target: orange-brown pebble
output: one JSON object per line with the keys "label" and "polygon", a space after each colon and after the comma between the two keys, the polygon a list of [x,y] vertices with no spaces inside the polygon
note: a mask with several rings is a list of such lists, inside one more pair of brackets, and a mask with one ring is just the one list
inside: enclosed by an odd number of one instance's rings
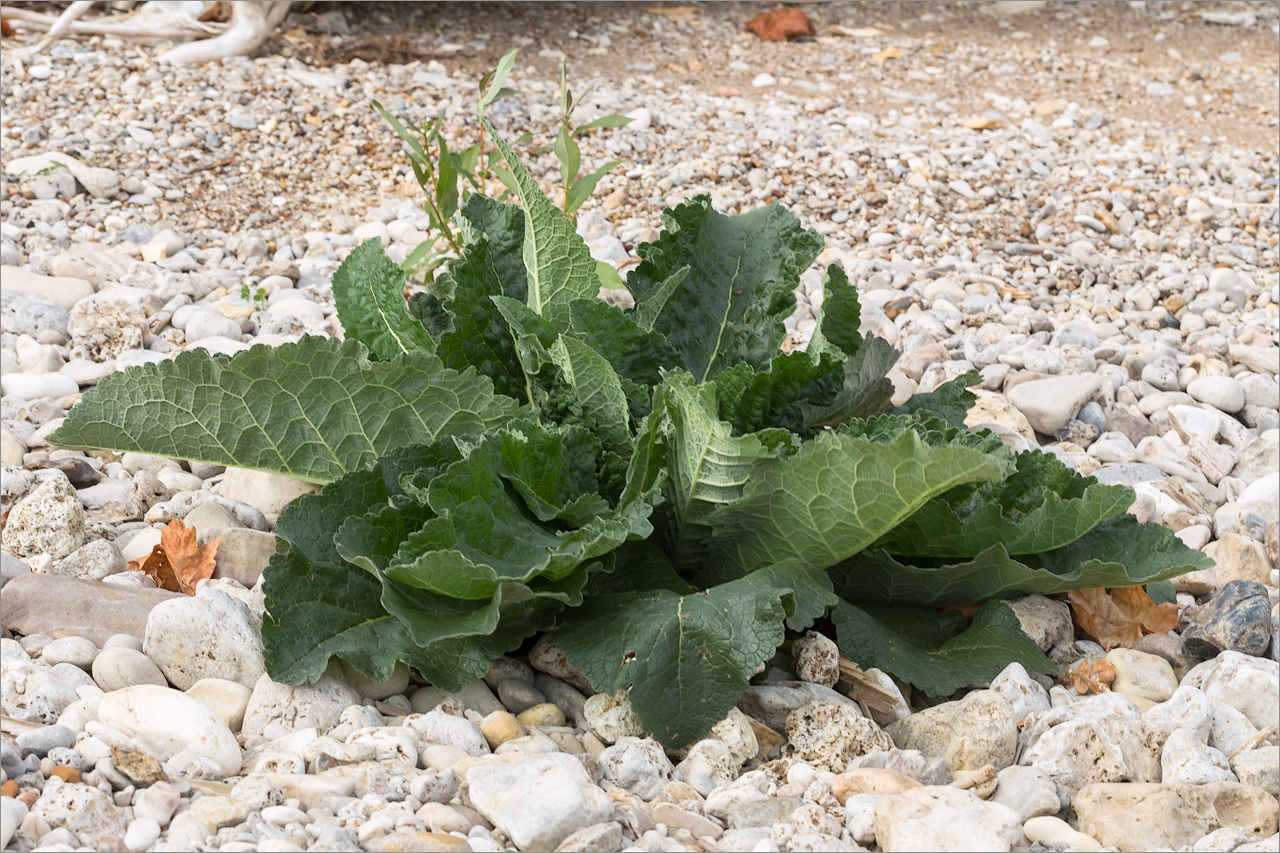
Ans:
{"label": "orange-brown pebble", "polygon": [[831,792],[842,806],[850,796],[864,793],[889,795],[901,793],[921,786],[920,782],[904,774],[891,770],[880,768],[857,768],[837,775],[830,779]]}
{"label": "orange-brown pebble", "polygon": [[50,776],[55,776],[68,783],[79,783],[81,780],[81,772],[73,767],[62,765],[57,765],[50,772]]}
{"label": "orange-brown pebble", "polygon": [[15,780],[9,779],[0,786],[0,795],[13,798],[17,797],[19,790],[19,785]]}

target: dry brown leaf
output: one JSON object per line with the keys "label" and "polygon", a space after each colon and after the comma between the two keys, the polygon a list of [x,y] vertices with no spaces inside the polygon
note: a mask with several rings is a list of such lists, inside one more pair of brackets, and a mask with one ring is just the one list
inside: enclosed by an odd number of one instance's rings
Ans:
{"label": "dry brown leaf", "polygon": [[220,539],[201,546],[197,544],[197,532],[195,528],[188,528],[179,521],[175,520],[168,524],[161,534],[161,541],[147,557],[128,562],[129,569],[143,572],[152,578],[159,588],[194,596],[197,583],[211,576],[216,566],[215,559]]}
{"label": "dry brown leaf", "polygon": [[1118,646],[1129,648],[1145,634],[1166,632],[1177,628],[1178,620],[1178,608],[1176,604],[1156,604],[1141,586],[1106,588],[1069,591],[1068,598],[1077,624],[1108,650]]}
{"label": "dry brown leaf", "polygon": [[978,130],[989,130],[996,129],[1002,126],[1001,122],[997,119],[980,116],[975,116],[961,120],[961,124],[969,129]]}
{"label": "dry brown leaf", "polygon": [[1078,693],[1101,693],[1110,692],[1110,684],[1114,681],[1116,674],[1116,666],[1105,658],[1093,661],[1081,660],[1074,669],[1067,672],[1067,677],[1073,684]]}
{"label": "dry brown leaf", "polygon": [[757,14],[745,26],[763,40],[770,41],[786,41],[803,37],[811,37],[815,35],[815,30],[809,17],[800,9],[793,8],[789,9],[778,9],[770,12]]}
{"label": "dry brown leaf", "polygon": [[889,59],[900,58],[904,55],[901,48],[897,46],[891,46],[875,54],[871,59],[881,66]]}

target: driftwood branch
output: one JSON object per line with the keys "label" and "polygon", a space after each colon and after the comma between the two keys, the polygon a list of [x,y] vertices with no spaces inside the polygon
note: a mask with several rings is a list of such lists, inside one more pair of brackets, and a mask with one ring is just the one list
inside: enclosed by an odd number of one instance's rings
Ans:
{"label": "driftwood branch", "polygon": [[163,63],[200,64],[217,61],[227,57],[251,54],[267,42],[276,28],[282,24],[294,4],[287,0],[269,0],[262,2],[235,0],[230,3],[231,17],[228,24],[201,21],[169,14],[133,12],[123,17],[103,17],[82,21],[78,19],[93,5],[93,0],[78,0],[70,4],[59,17],[4,6],[5,23],[32,30],[46,29],[47,33],[37,44],[22,49],[23,56],[41,52],[66,33],[100,35],[139,39],[178,39],[187,41],[162,53],[157,59]]}
{"label": "driftwood branch", "polygon": [[[72,19],[67,22],[64,33],[154,39],[197,38],[222,33],[227,25],[212,22],[205,23],[189,19],[164,16],[162,21],[144,22],[134,15],[119,18],[107,17],[83,21]],[[32,30],[51,30],[71,9],[66,10],[59,18],[44,14],[4,5],[3,16],[8,23],[16,28]]]}
{"label": "driftwood branch", "polygon": [[258,49],[269,39],[274,28],[288,15],[290,0],[275,0],[271,2],[255,2],[251,0],[235,0],[231,5],[231,21],[227,29],[216,38],[180,45],[165,52],[158,57],[158,61],[185,64],[201,64],[215,61],[231,56],[247,55]]}

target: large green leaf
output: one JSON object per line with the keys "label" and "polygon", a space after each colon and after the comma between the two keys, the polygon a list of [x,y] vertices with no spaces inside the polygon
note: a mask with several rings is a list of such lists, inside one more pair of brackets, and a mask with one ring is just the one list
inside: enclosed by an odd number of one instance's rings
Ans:
{"label": "large green leaf", "polygon": [[1012,662],[1021,663],[1028,671],[1057,672],[1057,668],[1023,631],[1016,615],[1004,602],[992,600],[982,607],[966,629],[964,618],[955,612],[938,613],[928,608],[900,606],[860,607],[842,601],[832,618],[836,628],[837,642],[843,655],[865,668],[877,667],[933,696],[947,696],[963,685],[991,680]]}
{"label": "large green leaf", "polygon": [[599,299],[576,300],[571,306],[572,332],[610,362],[619,377],[631,380],[645,389],[645,393],[662,382],[662,371],[678,364],[679,355],[662,335],[644,329],[630,316],[622,310]]}
{"label": "large green leaf", "polygon": [[784,637],[784,622],[795,613],[794,586],[801,583],[820,590],[827,581],[821,572],[810,570],[807,579],[795,579],[801,568],[792,566],[787,572],[761,572],[696,594],[681,594],[665,588],[594,596],[581,607],[568,612],[552,638],[571,663],[581,669],[597,690],[610,691],[630,687],[631,702],[643,726],[669,748],[678,749],[698,740],[734,706],[759,664],[771,657]]}
{"label": "large green leaf", "polygon": [[[536,577],[557,584],[591,560],[604,555],[628,539],[648,536],[652,531],[647,518],[652,508],[641,496],[614,510],[594,490],[594,471],[570,470],[533,480],[531,470],[512,467],[511,453],[532,449],[544,459],[553,456],[552,444],[560,442],[560,460],[588,454],[593,461],[598,444],[593,435],[579,428],[536,428],[523,432],[501,433],[486,439],[432,480],[425,495],[436,516],[401,537],[388,563],[378,567],[388,579],[413,588],[457,599],[487,599],[509,584],[532,585]],[[567,529],[552,523],[556,516],[541,520],[528,507],[528,498],[535,498],[534,510],[553,510],[580,519],[580,526]],[[580,583],[562,600],[576,605]],[[561,589],[540,588],[545,597],[558,597]],[[346,538],[351,520],[341,529],[339,540]]]}
{"label": "large green leaf", "polygon": [[608,502],[598,494],[597,459],[600,452],[600,442],[582,426],[570,425],[559,429],[543,428],[526,435],[518,430],[503,433],[500,466],[501,476],[514,487],[523,499],[528,509],[540,521],[559,519],[572,526],[583,526],[596,516],[609,511]]}
{"label": "large green leaf", "polygon": [[893,391],[892,382],[885,377],[899,357],[898,351],[882,338],[872,336],[864,339],[844,364],[843,384],[835,399],[826,406],[804,406],[806,421],[811,427],[835,426],[854,418],[866,418],[887,412],[890,408]]}
{"label": "large green leaf", "polygon": [[893,414],[909,414],[921,417],[939,417],[956,428],[964,427],[968,411],[976,401],[976,395],[967,389],[984,381],[981,373],[975,370],[970,370],[959,376],[942,384],[932,391],[913,395],[902,405],[893,410]]}
{"label": "large green leaf", "polygon": [[[656,242],[640,248],[642,262],[628,275],[628,286],[637,299],[637,316],[643,316],[681,355],[685,366],[700,382],[741,361],[762,369],[777,351],[785,335],[784,319],[794,309],[794,291],[802,272],[821,251],[823,239],[814,232],[803,229],[796,218],[778,204],[744,214],[728,217],[713,210],[707,196],[696,197],[662,213],[666,230]],[[685,265],[691,270],[675,289],[663,285]],[[665,300],[663,309],[655,317],[646,306],[648,299]]]}
{"label": "large green leaf", "polygon": [[515,402],[493,394],[491,382],[469,370],[460,373],[445,367],[435,355],[423,352],[403,353],[385,361],[371,362],[362,343],[307,336],[298,342],[275,347],[255,346],[230,358],[197,350],[179,354],[175,360],[131,368],[108,377],[81,399],[49,441],[68,449],[132,451],[260,470],[325,484],[347,472],[370,466],[374,459],[399,447],[454,434],[477,434],[502,425],[518,412]]}
{"label": "large green leaf", "polygon": [[327,486],[320,495],[307,496],[283,512],[277,531],[291,544],[288,551],[275,554],[264,572],[263,586],[267,611],[263,624],[264,656],[270,675],[279,682],[295,684],[313,681],[323,673],[331,657],[342,657],[373,680],[386,680],[399,660],[411,665],[432,681],[458,690],[485,672],[492,658],[518,646],[524,638],[476,636],[451,638],[424,646],[414,641],[407,626],[383,607],[384,584],[376,575],[340,561],[333,537],[341,519],[387,497],[381,467],[355,472]]}
{"label": "large green leaf", "polygon": [[549,351],[551,359],[560,369],[562,377],[571,390],[583,414],[599,430],[603,445],[620,452],[628,448],[630,443],[629,412],[628,402],[618,376],[607,359],[578,338],[562,335]]}
{"label": "large green leaf", "polygon": [[902,428],[895,438],[881,442],[870,437],[827,432],[804,444],[793,457],[759,461],[753,468],[741,500],[724,507],[711,518],[713,533],[709,545],[708,561],[715,578],[733,577],[793,558],[824,569],[852,556],[905,520],[931,498],[962,483],[1002,477],[1011,465],[1007,459],[961,443],[931,446],[922,439],[911,419],[886,417],[877,421]]}
{"label": "large green leaf", "polygon": [[876,542],[873,547],[895,554],[916,557],[953,558],[973,556],[999,542],[1007,554],[1018,555],[1048,551],[1070,544],[1103,521],[1124,513],[1134,500],[1131,488],[1099,484],[1094,478],[1081,477],[1048,452],[1029,451],[1016,456],[1016,470],[1004,480],[961,485],[932,500]]}
{"label": "large green leaf", "polygon": [[811,350],[828,344],[847,355],[852,355],[862,348],[864,339],[860,332],[860,304],[855,287],[849,283],[848,277],[842,268],[833,264],[825,269],[823,281],[823,300],[818,323],[809,346]]}
{"label": "large green leaf", "polygon": [[1211,560],[1178,540],[1168,528],[1153,524],[1141,524],[1126,514],[1103,522],[1069,546],[1042,553],[1010,557],[1003,543],[995,543],[970,559],[951,560],[895,556],[872,548],[830,569],[837,590],[848,600],[877,604],[908,603],[937,606],[965,605],[991,598],[1008,598],[1029,594],[1054,595],[1074,589],[1137,585],[1160,581],[1212,565]]}
{"label": "large green leaf", "polygon": [[806,423],[806,415],[812,408],[830,405],[840,390],[843,377],[843,357],[829,352],[794,352],[787,354],[779,352],[766,369],[758,372],[743,362],[719,373],[715,381],[719,416],[730,422],[738,433],[752,432],[769,427],[779,427],[804,435],[811,432]]}
{"label": "large green leaf", "polygon": [[388,359],[398,354],[419,351],[434,351],[435,343],[428,331],[408,312],[403,290],[407,275],[401,268],[386,255],[379,239],[372,239],[355,248],[333,275],[332,286],[336,308],[346,336],[363,342],[377,358]]}
{"label": "large green leaf", "polygon": [[525,233],[524,218],[519,208],[474,194],[462,209],[460,221],[467,243],[460,257],[446,265],[437,276],[437,288],[449,298],[443,301],[434,296],[414,297],[439,318],[433,325],[446,326],[438,341],[437,353],[449,367],[460,369],[470,366],[492,379],[498,392],[520,400],[525,400],[524,376],[509,326],[493,302],[493,297],[505,297],[524,302],[527,292],[527,281],[522,254]]}
{"label": "large green leaf", "polygon": [[714,384],[695,385],[688,373],[672,373],[655,394],[652,419],[665,415],[667,430],[665,460],[669,476],[665,512],[667,548],[675,564],[681,571],[697,570],[702,562],[714,511],[740,500],[757,461],[780,452],[779,439],[791,437],[779,432],[734,436],[730,425],[717,419]]}
{"label": "large green leaf", "polygon": [[494,130],[485,119],[481,119],[511,171],[524,212],[525,224],[523,247],[523,259],[527,277],[527,303],[529,307],[552,323],[561,332],[568,330],[570,323],[570,305],[574,299],[596,296],[599,286],[595,271],[595,264],[584,241],[577,233],[572,222],[543,195],[535,180],[510,147]]}

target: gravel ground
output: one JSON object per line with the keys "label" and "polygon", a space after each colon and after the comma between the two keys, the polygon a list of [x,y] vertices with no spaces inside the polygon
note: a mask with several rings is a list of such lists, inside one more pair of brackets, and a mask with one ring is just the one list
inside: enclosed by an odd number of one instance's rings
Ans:
{"label": "gravel ground", "polygon": [[[3,848],[18,850],[738,850],[1117,849],[1276,850],[1280,786],[1277,552],[1280,548],[1280,417],[1277,6],[1250,3],[804,4],[818,33],[812,42],[766,43],[741,29],[758,4],[323,4],[292,18],[259,57],[192,69],[157,66],[158,48],[99,38],[68,39],[23,60],[7,49],[0,68],[3,451]],[[819,638],[792,665],[805,679],[753,686],[732,715],[686,755],[667,755],[641,732],[625,700],[595,695],[539,646],[451,698],[405,671],[379,685],[336,666],[316,686],[288,689],[262,674],[260,573],[274,545],[273,520],[298,487],[215,466],[139,455],[58,451],[44,440],[85,390],[113,371],[199,346],[221,353],[338,331],[328,279],[352,247],[374,235],[404,257],[426,226],[411,173],[369,102],[453,122],[453,142],[465,145],[477,78],[513,45],[524,47],[512,82],[523,91],[492,110],[500,131],[546,141],[560,59],[568,58],[585,118],[620,111],[636,121],[584,141],[584,162],[625,159],[578,218],[593,255],[626,269],[668,205],[702,191],[725,213],[779,200],[828,239],[819,267],[839,262],[861,289],[865,327],[905,353],[892,375],[899,401],[974,368],[985,377],[970,423],[989,425],[1017,449],[1040,445],[1083,473],[1135,488],[1134,515],[1166,524],[1217,565],[1177,580],[1180,629],[1105,654],[1118,670],[1112,693],[1085,695],[1014,666],[955,703],[867,710],[823,683]],[[148,554],[171,517],[223,541],[216,575],[191,599],[154,590],[124,562]],[[1104,656],[1101,646],[1075,638],[1067,605],[1033,595],[1014,603],[1026,630],[1061,665]],[[823,300],[818,277],[807,273],[790,327],[792,344],[805,346]],[[240,299],[241,284],[268,291],[265,307]],[[548,182],[557,173],[551,155],[529,157]]]}

